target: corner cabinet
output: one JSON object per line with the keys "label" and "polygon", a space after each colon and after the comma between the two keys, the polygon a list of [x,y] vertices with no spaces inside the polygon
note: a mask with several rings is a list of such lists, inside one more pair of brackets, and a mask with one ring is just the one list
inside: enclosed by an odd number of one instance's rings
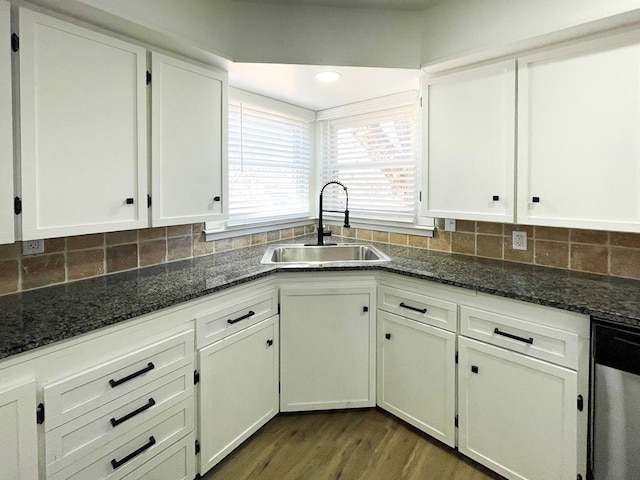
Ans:
{"label": "corner cabinet", "polygon": [[147,227],[148,223],[147,202],[147,139],[146,50],[140,47],[64,21],[21,8],[19,12],[19,56],[20,170],[19,195],[22,200],[21,239],[36,239]]}
{"label": "corner cabinet", "polygon": [[640,117],[640,34],[633,32],[546,51],[518,59],[518,222],[523,224],[602,229],[616,231],[640,231],[640,142],[638,138]]}
{"label": "corner cabinet", "polygon": [[36,381],[29,381],[18,385],[0,385],[0,430],[2,437],[0,452],[0,469],[3,480],[32,480],[38,478],[38,447],[35,418],[36,404]]}
{"label": "corner cabinet", "polygon": [[426,216],[485,221],[513,222],[515,210],[515,122],[516,90],[515,61],[511,60],[454,73],[425,79],[422,84],[423,108],[423,162],[426,173],[423,188],[422,213]]}
{"label": "corner cabinet", "polygon": [[0,105],[4,106],[0,110],[0,244],[13,243],[15,240],[13,194],[14,189],[13,156],[12,95],[11,70],[11,50],[8,46],[11,35],[10,24],[10,4],[4,0],[0,0],[0,37],[3,43],[0,53]]}
{"label": "corner cabinet", "polygon": [[226,176],[227,73],[213,68],[205,68],[154,52],[151,54],[152,70],[152,160],[151,164],[152,204],[152,226],[159,226],[203,222],[220,219],[225,209],[227,196],[223,188]]}
{"label": "corner cabinet", "polygon": [[376,328],[375,301],[376,291],[375,282],[367,283],[356,279],[349,281],[338,279],[331,281],[320,278],[311,285],[283,285],[281,292],[281,387],[280,408],[283,412],[366,407],[375,406],[375,332]]}

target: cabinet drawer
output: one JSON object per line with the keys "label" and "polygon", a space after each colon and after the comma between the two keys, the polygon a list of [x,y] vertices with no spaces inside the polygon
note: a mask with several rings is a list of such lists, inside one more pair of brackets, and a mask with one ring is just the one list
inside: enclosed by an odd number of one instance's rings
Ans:
{"label": "cabinet drawer", "polygon": [[193,329],[148,346],[126,356],[48,386],[44,387],[44,398],[47,411],[45,430],[49,431],[71,420],[94,410],[165,375],[170,372],[185,366],[193,366],[194,352],[194,340]]}
{"label": "cabinet drawer", "polygon": [[195,434],[192,433],[163,451],[139,468],[130,474],[125,476],[123,480],[156,480],[160,479],[181,480],[193,480],[196,476],[194,457],[194,452]]}
{"label": "cabinet drawer", "polygon": [[71,465],[85,455],[116,438],[120,438],[123,433],[133,429],[168,408],[193,395],[193,369],[189,366],[185,366],[113,401],[87,414],[70,421],[47,433],[45,441],[46,445],[47,474],[50,475]]}
{"label": "cabinet drawer", "polygon": [[138,427],[123,434],[107,444],[88,453],[80,458],[70,466],[52,475],[47,475],[47,479],[54,480],[121,479],[153,458],[166,448],[194,431],[194,397],[189,397],[178,404],[160,413]]}
{"label": "cabinet drawer", "polygon": [[415,292],[393,288],[388,286],[379,286],[378,305],[379,309],[450,331],[456,332],[456,321],[457,305],[454,303],[434,298]]}
{"label": "cabinet drawer", "polygon": [[578,369],[578,334],[537,324],[513,317],[465,306],[460,306],[460,334],[537,358],[574,369]]}
{"label": "cabinet drawer", "polygon": [[249,326],[253,325],[278,313],[278,291],[274,289],[261,294],[242,297],[235,297],[237,300],[206,312],[196,318],[197,348],[203,347]]}

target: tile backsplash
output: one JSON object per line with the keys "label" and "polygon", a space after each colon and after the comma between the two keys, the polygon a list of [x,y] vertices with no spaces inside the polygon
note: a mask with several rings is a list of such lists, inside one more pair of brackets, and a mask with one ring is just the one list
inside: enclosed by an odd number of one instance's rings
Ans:
{"label": "tile backsplash", "polygon": [[21,252],[22,242],[0,246],[0,295],[6,294],[113,273],[126,270],[191,258],[242,247],[305,235],[314,231],[314,225],[283,229],[252,235],[240,236],[228,239],[206,242],[203,235],[204,224],[183,225],[49,239],[45,240],[45,254],[23,256]]}
{"label": "tile backsplash", "polygon": [[[315,226],[311,224],[302,227],[290,228],[208,242],[204,241],[203,224],[184,225],[50,239],[45,240],[45,254],[22,256],[20,242],[0,246],[0,295],[93,277],[131,269],[191,258],[243,247],[302,236],[314,232]],[[330,226],[334,232],[344,237],[468,255],[536,265],[636,279],[640,279],[640,234],[547,227],[538,227],[458,220],[455,233],[437,229],[433,237]],[[519,251],[511,248],[513,230],[527,232],[527,251]]]}

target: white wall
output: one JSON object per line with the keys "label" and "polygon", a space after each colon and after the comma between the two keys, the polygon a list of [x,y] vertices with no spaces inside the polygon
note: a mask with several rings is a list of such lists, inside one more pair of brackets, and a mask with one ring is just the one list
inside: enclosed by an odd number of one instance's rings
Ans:
{"label": "white wall", "polygon": [[585,29],[575,29],[579,26],[595,22],[591,29],[609,28],[621,25],[627,21],[638,21],[640,10],[640,0],[450,0],[434,6],[426,11],[421,22],[422,33],[421,54],[421,62],[423,66],[440,62],[444,60],[484,52],[507,53],[510,44],[516,49],[539,37],[555,34],[554,40],[561,40],[583,33]]}
{"label": "white wall", "polygon": [[[212,0],[29,0],[35,3],[89,21],[95,16],[101,26],[132,36],[136,24],[143,27],[136,36],[147,37],[156,32],[164,38],[163,47],[173,46],[180,54],[189,45],[237,62],[338,65],[414,68],[484,52],[495,52],[524,45],[530,41],[556,33],[567,36],[584,33],[574,27],[597,22],[596,28],[617,25],[626,21],[640,21],[640,0],[447,0],[422,12],[318,7],[304,5]],[[25,0],[11,0],[19,4]]]}

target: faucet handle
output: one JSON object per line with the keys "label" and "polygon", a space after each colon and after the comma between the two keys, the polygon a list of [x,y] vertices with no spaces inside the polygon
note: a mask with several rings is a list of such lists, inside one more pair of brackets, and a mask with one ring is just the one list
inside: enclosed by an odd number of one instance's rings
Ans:
{"label": "faucet handle", "polygon": [[349,219],[349,211],[348,209],[344,211],[344,227],[346,228],[350,228]]}

